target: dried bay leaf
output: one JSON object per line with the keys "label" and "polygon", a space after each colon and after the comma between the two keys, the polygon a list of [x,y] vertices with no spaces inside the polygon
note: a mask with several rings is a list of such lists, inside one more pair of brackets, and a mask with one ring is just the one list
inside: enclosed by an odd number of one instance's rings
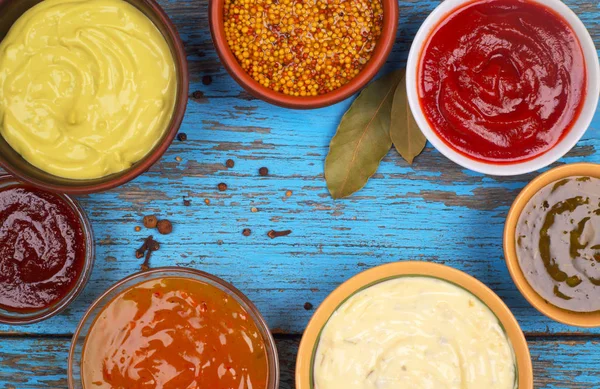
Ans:
{"label": "dried bay leaf", "polygon": [[399,70],[402,74],[401,79],[395,91],[391,113],[391,118],[390,135],[395,148],[402,157],[411,165],[414,158],[420,154],[426,145],[426,138],[419,128],[412,114],[408,101],[406,88],[405,69]]}
{"label": "dried bay leaf", "polygon": [[346,197],[361,189],[376,171],[380,162],[392,146],[390,135],[391,110],[395,90],[403,75],[402,71],[394,71],[373,82],[363,90],[342,118],[341,122],[330,144],[330,148],[325,163],[325,177],[328,188],[334,199]]}

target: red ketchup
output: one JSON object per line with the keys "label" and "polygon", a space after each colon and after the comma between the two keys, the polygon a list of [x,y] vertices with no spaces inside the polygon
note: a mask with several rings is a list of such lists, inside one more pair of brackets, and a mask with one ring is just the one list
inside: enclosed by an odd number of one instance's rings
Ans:
{"label": "red ketchup", "polygon": [[76,213],[62,198],[57,195],[25,186],[15,186],[0,189],[0,308],[11,311],[28,312],[47,308],[58,302],[73,289],[82,272],[86,253],[83,227]]}
{"label": "red ketchup", "polygon": [[419,74],[419,87],[420,103],[430,125],[448,146],[467,157],[489,163],[516,163],[532,159],[550,150],[568,133],[581,112],[586,91],[586,71],[583,53],[575,33],[562,17],[544,6],[533,2],[516,0],[487,0],[472,2],[448,15],[432,32],[421,55]]}

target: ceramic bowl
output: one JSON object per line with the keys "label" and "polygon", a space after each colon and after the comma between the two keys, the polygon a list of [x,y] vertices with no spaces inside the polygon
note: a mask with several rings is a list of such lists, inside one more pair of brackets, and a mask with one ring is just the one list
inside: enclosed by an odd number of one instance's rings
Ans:
{"label": "ceramic bowl", "polygon": [[573,126],[566,136],[550,150],[545,153],[527,161],[513,164],[497,164],[478,161],[465,156],[447,145],[437,134],[430,125],[420,104],[418,85],[419,69],[422,53],[430,35],[446,17],[472,0],[445,0],[426,19],[416,35],[411,47],[407,63],[407,72],[406,76],[407,92],[410,107],[419,127],[430,143],[439,151],[449,159],[467,169],[491,175],[507,176],[523,174],[541,169],[551,164],[563,156],[574,147],[584,134],[589,126],[595,113],[600,92],[600,69],[597,52],[593,41],[585,26],[574,12],[560,0],[531,0],[551,9],[563,17],[572,28],[579,40],[584,54],[587,71],[587,91],[582,110]]}
{"label": "ceramic bowl", "polygon": [[299,347],[296,369],[296,389],[316,389],[313,383],[313,362],[320,339],[321,332],[331,316],[345,300],[366,287],[395,278],[406,276],[428,276],[447,281],[465,289],[478,298],[494,313],[503,327],[511,343],[515,353],[518,375],[518,389],[533,389],[533,376],[531,360],[526,340],[516,320],[509,309],[497,295],[481,282],[463,272],[443,265],[425,262],[408,261],[387,264],[370,269],[355,276],[342,284],[328,296],[315,312],[306,329]]}
{"label": "ceramic bowl", "polygon": [[572,176],[588,176],[600,178],[600,165],[589,163],[578,163],[563,165],[543,173],[530,182],[520,193],[514,201],[506,219],[503,242],[506,263],[511,276],[515,284],[521,293],[539,312],[556,321],[566,324],[581,327],[600,327],[600,311],[588,313],[575,312],[562,309],[549,303],[534,290],[528,282],[520,267],[517,255],[515,233],[518,221],[523,210],[529,201],[537,192],[550,183]]}
{"label": "ceramic bowl", "polygon": [[377,73],[386,61],[395,41],[398,22],[398,2],[394,0],[381,0],[384,12],[384,19],[382,32],[371,59],[360,73],[346,84],[338,89],[323,95],[307,97],[295,97],[276,92],[260,84],[245,72],[230,49],[226,39],[224,28],[224,17],[223,13],[225,0],[210,0],[209,5],[209,18],[213,42],[221,61],[232,77],[249,93],[255,97],[276,105],[288,108],[303,109],[310,109],[328,106],[339,102],[351,96],[367,84]]}
{"label": "ceramic bowl", "polygon": [[[95,256],[95,248],[93,230],[86,214],[77,201],[66,195],[57,194],[73,211],[78,218],[83,229],[85,244],[85,255],[83,268],[78,280],[71,291],[60,300],[53,305],[47,308],[30,312],[14,312],[5,310],[0,307],[0,323],[6,324],[17,325],[32,324],[52,317],[60,313],[76,299],[85,287],[92,272]],[[4,188],[22,185],[23,183],[7,175],[0,175],[0,191]]]}
{"label": "ceramic bowl", "polygon": [[[188,97],[188,78],[187,59],[183,44],[172,22],[155,0],[126,0],[144,13],[157,27],[164,37],[171,50],[176,65],[177,81],[177,95],[173,114],[170,122],[162,138],[150,153],[131,167],[121,172],[97,179],[76,180],[59,177],[48,173],[32,165],[24,159],[0,136],[0,165],[10,173],[35,186],[54,192],[73,194],[83,194],[104,191],[125,184],[148,170],[165,152],[176,135],[182,122],[186,108]],[[15,21],[25,12],[42,0],[0,0],[0,41],[4,38]]]}
{"label": "ceramic bowl", "polygon": [[215,276],[195,269],[174,267],[162,267],[131,275],[118,282],[101,295],[91,306],[84,315],[73,336],[68,361],[68,389],[83,389],[81,375],[81,364],[86,338],[96,318],[112,300],[126,290],[140,283],[167,277],[174,277],[190,279],[214,286],[226,293],[239,303],[248,313],[258,329],[264,341],[268,365],[268,380],[266,389],[279,389],[279,365],[276,344],[267,324],[256,307],[243,293],[227,282]]}

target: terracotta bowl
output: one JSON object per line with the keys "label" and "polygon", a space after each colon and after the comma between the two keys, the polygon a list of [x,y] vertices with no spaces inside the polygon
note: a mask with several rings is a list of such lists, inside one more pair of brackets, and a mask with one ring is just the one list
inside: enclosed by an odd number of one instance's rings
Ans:
{"label": "terracotta bowl", "polygon": [[584,163],[577,163],[564,165],[550,170],[540,175],[533,180],[522,190],[513,203],[506,220],[504,232],[504,251],[506,263],[511,276],[515,284],[523,296],[540,312],[550,318],[561,323],[581,327],[600,327],[600,311],[587,313],[568,311],[550,304],[531,287],[521,269],[519,264],[516,249],[515,231],[520,215],[531,198],[540,190],[547,185],[558,180],[571,176],[588,176],[600,178],[600,164]]}
{"label": "terracotta bowl", "polygon": [[332,105],[345,99],[357,92],[373,78],[386,61],[395,41],[398,22],[398,0],[381,0],[384,12],[384,19],[382,32],[372,57],[362,71],[348,83],[338,89],[323,95],[307,97],[295,97],[276,92],[260,84],[245,72],[230,49],[226,39],[224,28],[224,17],[223,13],[225,0],[211,0],[209,6],[209,21],[214,45],[222,63],[233,78],[248,92],[255,97],[263,100],[272,104],[288,108],[301,109],[313,109]]}
{"label": "terracotta bowl", "polygon": [[[139,9],[155,24],[164,37],[170,48],[176,65],[177,81],[177,95],[173,115],[167,129],[162,138],[148,155],[128,169],[121,172],[97,179],[76,180],[54,176],[32,165],[24,159],[0,136],[0,166],[13,175],[33,185],[50,191],[73,194],[83,194],[104,191],[121,185],[132,180],[149,169],[165,152],[176,135],[182,122],[186,108],[188,97],[188,76],[187,59],[183,44],[172,22],[155,0],[125,0]],[[25,12],[42,0],[0,0],[0,41],[4,38],[15,21]]]}
{"label": "terracotta bowl", "polygon": [[468,291],[478,298],[495,314],[505,331],[514,349],[517,367],[518,389],[533,389],[533,373],[530,355],[526,340],[516,320],[509,309],[495,293],[478,280],[465,273],[447,266],[425,262],[408,261],[392,263],[376,267],[359,274],[344,283],[331,293],[318,308],[309,323],[304,333],[299,349],[296,367],[296,389],[315,389],[313,382],[313,363],[319,342],[321,332],[331,316],[349,297],[362,290],[377,283],[404,276],[429,276],[450,282]]}

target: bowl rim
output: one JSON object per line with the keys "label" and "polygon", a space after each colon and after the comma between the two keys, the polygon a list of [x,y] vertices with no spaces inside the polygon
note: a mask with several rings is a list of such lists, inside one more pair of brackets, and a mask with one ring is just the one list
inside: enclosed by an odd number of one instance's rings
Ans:
{"label": "bowl rim", "polygon": [[406,85],[409,104],[418,126],[431,144],[446,157],[462,167],[477,172],[491,175],[502,176],[518,175],[532,172],[548,166],[561,158],[574,147],[583,136],[589,127],[595,114],[600,93],[600,64],[594,42],[589,32],[579,17],[565,4],[560,0],[526,0],[550,9],[562,17],[573,30],[579,41],[583,53],[587,75],[586,93],[581,111],[567,134],[556,144],[548,150],[532,159],[515,163],[495,163],[476,160],[460,153],[445,143],[433,129],[426,118],[420,103],[417,80],[422,53],[430,35],[443,21],[447,17],[457,10],[469,4],[481,0],[446,0],[439,5],[426,19],[419,29],[411,46],[407,63]]}
{"label": "bowl rim", "polygon": [[390,263],[378,266],[357,274],[337,287],[321,304],[315,312],[304,332],[298,351],[295,380],[297,389],[315,389],[311,384],[312,358],[316,349],[321,332],[331,316],[345,300],[363,288],[394,278],[405,276],[427,276],[440,279],[454,284],[464,289],[482,301],[494,314],[502,325],[513,348],[518,371],[518,389],[533,389],[533,371],[531,359],[526,339],[516,319],[504,302],[488,287],[480,281],[466,273],[451,267],[435,263],[419,261],[403,261]]}
{"label": "bowl rim", "polygon": [[[85,211],[78,201],[71,197],[65,194],[50,192],[57,196],[74,211],[81,224],[84,235],[85,247],[85,254],[83,268],[76,283],[70,291],[60,300],[53,305],[47,308],[27,313],[23,317],[13,316],[10,317],[2,315],[0,310],[0,324],[17,325],[24,325],[36,323],[58,315],[74,302],[85,288],[90,278],[94,266],[95,258],[95,242],[93,230],[91,223]],[[0,174],[0,192],[4,186],[32,186],[30,183],[23,182],[8,174]],[[44,190],[36,187],[33,187],[37,190],[44,192]]]}
{"label": "bowl rim", "polygon": [[585,328],[600,327],[600,311],[590,312],[575,312],[556,307],[548,302],[534,290],[527,280],[520,267],[516,250],[515,236],[516,228],[520,215],[531,198],[545,186],[561,179],[572,176],[592,176],[600,179],[600,164],[590,163],[575,163],[562,165],[542,173],[532,180],[519,194],[515,199],[507,215],[503,235],[503,246],[506,265],[513,281],[519,291],[534,308],[549,318],[563,324]]}
{"label": "bowl rim", "polygon": [[[183,42],[173,22],[156,0],[141,0],[149,7],[157,18],[162,22],[168,33],[168,37],[163,36],[171,48],[174,62],[181,69],[177,73],[178,88],[172,116],[161,141],[143,158],[124,171],[114,174],[114,178],[108,179],[111,175],[97,179],[106,181],[96,183],[89,183],[78,185],[76,180],[68,180],[73,185],[65,185],[38,179],[22,172],[19,168],[14,166],[0,153],[0,166],[12,175],[36,187],[53,192],[77,195],[101,192],[120,186],[134,179],[144,173],[162,157],[171,144],[178,132],[183,121],[187,107],[189,91],[189,74],[187,58]],[[173,45],[169,44],[169,40],[173,42]],[[27,160],[23,162],[31,165]],[[84,182],[89,180],[80,180]]]}
{"label": "bowl rim", "polygon": [[378,72],[385,63],[395,43],[399,17],[399,6],[397,0],[381,0],[384,11],[384,21],[382,31],[374,52],[367,64],[358,74],[342,87],[323,95],[306,97],[286,95],[275,91],[260,84],[251,77],[239,64],[226,41],[223,18],[223,6],[226,0],[209,0],[209,23],[213,44],[223,65],[233,79],[245,90],[253,96],[269,103],[286,108],[299,109],[314,109],[329,106],[344,100],[357,92],[376,76]]}
{"label": "bowl rim", "polygon": [[[112,285],[99,296],[94,301],[88,308],[80,320],[72,337],[71,344],[69,350],[67,374],[69,388],[74,389],[73,365],[77,344],[77,340],[86,322],[95,309],[98,308],[111,293],[120,287],[130,282],[140,279],[140,281],[132,284],[129,288],[143,282],[143,278],[147,276],[158,275],[162,273],[178,273],[175,277],[188,278],[191,274],[222,286],[224,292],[242,301],[256,318],[255,323],[259,329],[266,335],[265,342],[265,347],[268,359],[271,358],[273,363],[269,365],[269,375],[274,374],[273,388],[278,388],[280,380],[280,367],[277,347],[272,333],[266,321],[258,309],[250,299],[238,289],[230,283],[216,276],[206,272],[192,268],[172,266],[165,266],[137,272],[129,275],[118,281]],[[92,317],[92,326],[97,317]],[[106,303],[110,303],[113,299],[109,299]]]}

